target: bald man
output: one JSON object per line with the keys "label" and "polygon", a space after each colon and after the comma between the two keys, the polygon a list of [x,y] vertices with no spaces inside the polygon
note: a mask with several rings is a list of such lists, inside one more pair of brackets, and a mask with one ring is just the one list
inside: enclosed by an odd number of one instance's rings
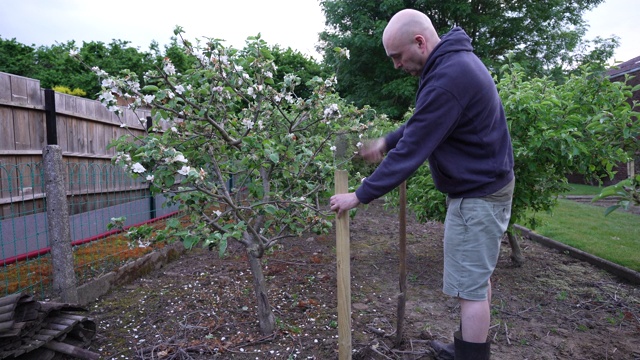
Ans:
{"label": "bald man", "polygon": [[383,33],[382,43],[395,68],[420,77],[414,113],[410,119],[396,130],[381,138],[370,141],[361,151],[361,156],[371,162],[382,162],[354,193],[333,195],[330,200],[331,209],[340,215],[362,203],[367,203],[386,194],[404,181],[427,160],[437,189],[447,194],[447,211],[445,223],[444,250],[443,292],[458,299],[460,304],[460,331],[455,332],[453,344],[431,341],[438,359],[489,359],[490,346],[487,340],[490,321],[491,288],[490,277],[497,263],[501,241],[510,219],[512,198],[514,186],[513,151],[502,104],[492,77],[487,69],[474,53],[470,39],[461,28],[456,27],[440,38],[428,17],[419,11],[407,9],[399,12],[391,18]]}

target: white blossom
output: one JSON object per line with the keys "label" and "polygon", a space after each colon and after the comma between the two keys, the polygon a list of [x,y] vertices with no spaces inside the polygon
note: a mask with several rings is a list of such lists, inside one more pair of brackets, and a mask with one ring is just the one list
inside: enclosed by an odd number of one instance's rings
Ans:
{"label": "white blossom", "polygon": [[222,212],[218,210],[214,210],[216,211],[213,211],[213,215],[214,214],[219,217],[222,213]]}
{"label": "white blossom", "polygon": [[291,104],[291,102],[292,104],[295,100],[291,94],[290,93],[286,95],[285,100],[287,100],[287,102]]}
{"label": "white blossom", "polygon": [[166,58],[165,58],[163,62],[164,64],[163,71],[168,75],[173,75],[176,73],[174,65],[171,63],[170,59]]}
{"label": "white blossom", "polygon": [[247,129],[252,129],[254,125],[254,122],[249,119],[244,119],[243,118],[242,123]]}
{"label": "white blossom", "polygon": [[173,159],[173,161],[179,162],[186,163],[188,162],[188,158],[187,160],[182,153],[177,153]]}
{"label": "white blossom", "polygon": [[174,126],[170,128],[171,131],[175,133],[179,132],[178,131],[176,127]]}
{"label": "white blossom", "polygon": [[107,76],[108,74],[106,72],[95,66],[91,69],[97,76],[101,77],[102,76]]}
{"label": "white blossom", "polygon": [[134,163],[131,168],[132,172],[137,173],[142,173],[146,171],[146,170],[143,165],[142,165],[139,163]]}
{"label": "white blossom", "polygon": [[335,147],[337,146],[332,146],[331,145],[330,150],[335,152],[337,148]]}
{"label": "white blossom", "polygon": [[339,116],[339,112],[338,105],[334,103],[334,104],[331,105],[324,110],[324,117],[326,118],[334,114],[334,113],[338,113]]}
{"label": "white blossom", "polygon": [[115,100],[115,98],[112,93],[111,91],[106,91],[100,94],[102,95],[99,96],[99,100],[104,103],[107,103]]}
{"label": "white blossom", "polygon": [[145,95],[144,97],[144,101],[148,104],[150,104],[155,99],[155,95]]}
{"label": "white blossom", "polygon": [[152,182],[154,179],[154,175],[147,175],[146,180]]}
{"label": "white blossom", "polygon": [[189,166],[184,166],[179,170],[177,171],[179,174],[184,175],[188,175],[191,169]]}
{"label": "white blossom", "polygon": [[185,89],[183,85],[179,85],[175,86],[176,93],[181,94],[183,94],[185,91]]}

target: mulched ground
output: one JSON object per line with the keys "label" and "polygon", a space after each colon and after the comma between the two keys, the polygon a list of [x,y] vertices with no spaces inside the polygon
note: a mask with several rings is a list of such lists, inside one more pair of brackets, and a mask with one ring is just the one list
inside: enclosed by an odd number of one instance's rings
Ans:
{"label": "mulched ground", "polygon": [[[201,249],[189,252],[160,270],[112,292],[90,307],[100,331],[90,349],[109,359],[338,359],[338,346],[335,240],[333,236],[310,236],[284,241],[275,252],[262,259],[279,330],[266,336],[259,333],[251,274],[242,248],[233,246],[228,257],[220,260],[216,253]],[[629,284],[601,270],[523,238],[521,244],[527,263],[518,269],[511,264],[509,245],[504,242],[498,266],[493,278],[492,324],[490,335],[493,359],[640,359],[640,286]],[[395,347],[398,304],[398,219],[396,209],[387,209],[377,201],[360,210],[351,223],[352,346],[354,359],[433,359],[428,341],[433,338],[449,341],[459,322],[457,302],[441,293],[442,261],[442,223],[419,224],[409,219],[407,226],[407,245],[408,289],[402,343]]]}

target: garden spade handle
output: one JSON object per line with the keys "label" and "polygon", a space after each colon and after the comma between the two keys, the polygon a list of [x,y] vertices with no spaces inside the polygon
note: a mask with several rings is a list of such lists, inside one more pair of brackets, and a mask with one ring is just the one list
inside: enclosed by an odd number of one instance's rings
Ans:
{"label": "garden spade handle", "polygon": [[404,318],[406,301],[406,282],[407,284],[406,277],[406,181],[401,183],[399,190],[399,259],[400,269],[399,284],[400,292],[398,297],[397,318],[397,328],[396,333],[395,346],[398,346],[402,343]]}
{"label": "garden spade handle", "polygon": [[[336,241],[337,263],[337,280],[338,312],[339,352],[339,360],[350,360],[352,351],[351,336],[351,302],[350,279],[350,251],[349,212],[347,211],[340,215],[336,215]],[[348,173],[344,170],[335,170],[335,194],[348,193]]]}

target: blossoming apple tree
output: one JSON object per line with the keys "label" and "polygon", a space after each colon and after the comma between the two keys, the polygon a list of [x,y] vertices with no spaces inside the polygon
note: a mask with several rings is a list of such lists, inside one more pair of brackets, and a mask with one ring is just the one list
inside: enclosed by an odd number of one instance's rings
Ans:
{"label": "blossoming apple tree", "polygon": [[348,104],[334,92],[335,79],[312,79],[311,84],[315,91],[307,98],[296,97],[295,88],[299,81],[295,74],[287,74],[282,83],[275,83],[274,77],[277,67],[264,41],[257,37],[248,38],[245,48],[240,50],[224,46],[221,41],[214,39],[198,40],[193,43],[184,38],[182,29],[178,27],[174,33],[181,38],[183,52],[192,59],[193,67],[180,73],[169,59],[165,58],[160,69],[146,73],[143,87],[133,72],[112,76],[98,69],[93,69],[102,77],[103,92],[100,98],[104,105],[117,113],[116,96],[128,99],[130,108],[150,107],[156,123],[167,122],[166,131],[156,124],[144,136],[133,139],[129,136],[118,139],[113,144],[119,152],[114,161],[121,164],[135,176],[142,176],[149,181],[153,192],[165,194],[191,217],[188,225],[181,226],[177,220],[168,223],[168,231],[181,239],[187,248],[199,245],[216,248],[222,256],[231,240],[245,246],[253,276],[260,330],[267,335],[275,329],[275,320],[268,299],[260,258],[283,238],[300,235],[308,231],[327,232],[331,225],[326,199],[331,192],[334,172],[337,166],[348,167],[348,156],[340,160],[336,155],[336,137],[349,139],[347,155],[356,152],[362,132],[377,116],[373,110],[356,108]]}

